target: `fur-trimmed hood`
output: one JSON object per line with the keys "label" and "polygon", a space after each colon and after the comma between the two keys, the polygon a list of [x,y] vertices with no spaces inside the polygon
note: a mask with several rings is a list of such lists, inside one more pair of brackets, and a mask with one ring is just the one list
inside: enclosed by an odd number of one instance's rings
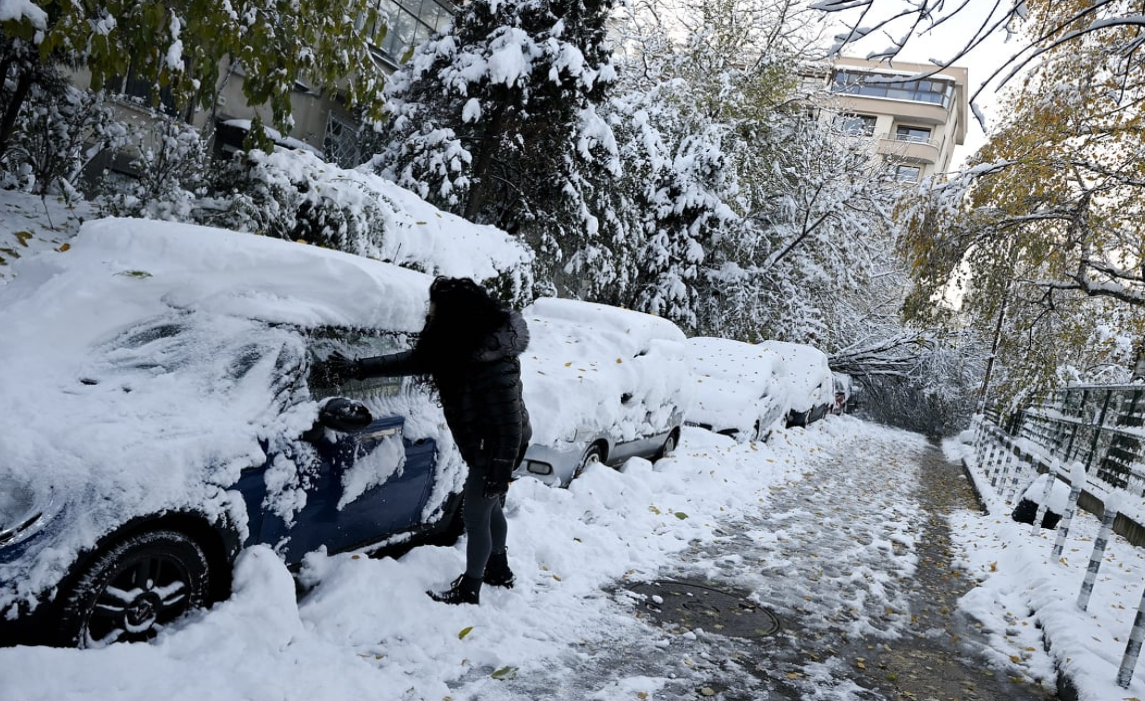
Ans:
{"label": "fur-trimmed hood", "polygon": [[510,311],[507,323],[486,336],[472,356],[473,360],[479,362],[490,362],[504,358],[518,356],[526,349],[530,338],[528,328],[524,317],[516,311]]}

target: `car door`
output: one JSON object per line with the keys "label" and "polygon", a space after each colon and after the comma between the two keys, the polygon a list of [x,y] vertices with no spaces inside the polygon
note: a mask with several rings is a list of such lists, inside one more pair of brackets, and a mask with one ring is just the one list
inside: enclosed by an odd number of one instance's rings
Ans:
{"label": "car door", "polygon": [[[259,540],[276,545],[288,562],[299,562],[303,555],[324,545],[329,553],[365,546],[418,525],[431,489],[436,465],[436,446],[433,440],[411,441],[404,436],[404,417],[378,410],[386,405],[382,399],[399,393],[403,378],[373,378],[362,381],[349,381],[337,386],[324,386],[317,374],[311,374],[309,391],[316,400],[342,396],[371,408],[371,422],[359,430],[341,431],[321,428],[307,432],[305,439],[313,451],[314,459],[304,486],[305,502],[289,524],[274,514],[265,514]],[[331,330],[314,336],[308,346],[314,364],[336,350],[350,357],[365,357],[393,351],[397,345],[394,337],[341,330]]]}

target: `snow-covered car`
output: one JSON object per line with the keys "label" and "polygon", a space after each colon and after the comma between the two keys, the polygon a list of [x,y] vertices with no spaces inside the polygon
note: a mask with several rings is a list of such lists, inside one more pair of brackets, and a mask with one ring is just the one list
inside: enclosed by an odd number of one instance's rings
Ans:
{"label": "snow-covered car", "polygon": [[5,375],[0,405],[0,641],[100,645],[119,640],[145,640],[190,609],[228,595],[232,562],[243,546],[269,543],[290,566],[321,547],[330,553],[457,537],[463,465],[439,409],[417,382],[382,378],[333,386],[323,378],[318,361],[336,350],[351,356],[373,355],[404,346],[424,322],[430,276],[335,251],[247,234],[153,221],[110,219],[87,223],[66,251],[21,260],[15,279],[0,288],[0,362]]}
{"label": "snow-covered car", "polygon": [[783,394],[789,399],[787,426],[805,426],[825,417],[834,401],[834,376],[829,366],[827,354],[809,345],[769,340],[757,344],[774,352],[780,357],[783,369],[780,378]]}
{"label": "snow-covered car", "polygon": [[688,338],[690,374],[696,388],[696,398],[686,418],[688,424],[733,437],[738,441],[765,440],[775,424],[785,422],[790,402],[781,379],[784,369],[783,357],[777,349],[763,344],[753,344],[729,339],[706,337]]}
{"label": "snow-covered car", "polygon": [[532,418],[533,437],[516,477],[530,475],[552,485],[566,486],[592,462],[618,466],[631,457],[658,458],[671,452],[678,443],[683,418],[691,402],[692,389],[687,377],[686,337],[676,325],[663,318],[606,305],[558,298],[540,298],[523,311],[532,339],[521,360],[525,402]]}

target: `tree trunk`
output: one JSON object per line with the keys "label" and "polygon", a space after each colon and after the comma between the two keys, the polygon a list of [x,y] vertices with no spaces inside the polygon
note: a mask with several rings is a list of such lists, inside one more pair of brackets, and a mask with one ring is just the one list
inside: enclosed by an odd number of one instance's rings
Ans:
{"label": "tree trunk", "polygon": [[[31,71],[24,71],[20,73],[15,91],[9,100],[0,119],[0,160],[5,156],[9,147],[11,137],[16,120],[23,103],[26,98],[32,84]],[[6,80],[8,65],[4,65],[4,72],[0,74],[0,80]]]}
{"label": "tree trunk", "polygon": [[503,127],[505,108],[504,103],[499,103],[493,112],[473,162],[470,191],[468,199],[462,215],[466,220],[477,223],[476,218],[483,209],[488,189],[488,174],[496,150],[500,143],[500,138]]}

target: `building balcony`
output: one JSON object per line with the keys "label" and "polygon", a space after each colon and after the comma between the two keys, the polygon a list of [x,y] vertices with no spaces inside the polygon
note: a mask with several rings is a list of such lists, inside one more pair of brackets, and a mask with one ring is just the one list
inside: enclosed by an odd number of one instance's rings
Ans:
{"label": "building balcony", "polygon": [[933,165],[939,162],[941,154],[941,147],[939,142],[934,139],[925,140],[912,138],[901,138],[894,134],[879,134],[878,139],[878,153],[891,156],[908,161],[924,163]]}

